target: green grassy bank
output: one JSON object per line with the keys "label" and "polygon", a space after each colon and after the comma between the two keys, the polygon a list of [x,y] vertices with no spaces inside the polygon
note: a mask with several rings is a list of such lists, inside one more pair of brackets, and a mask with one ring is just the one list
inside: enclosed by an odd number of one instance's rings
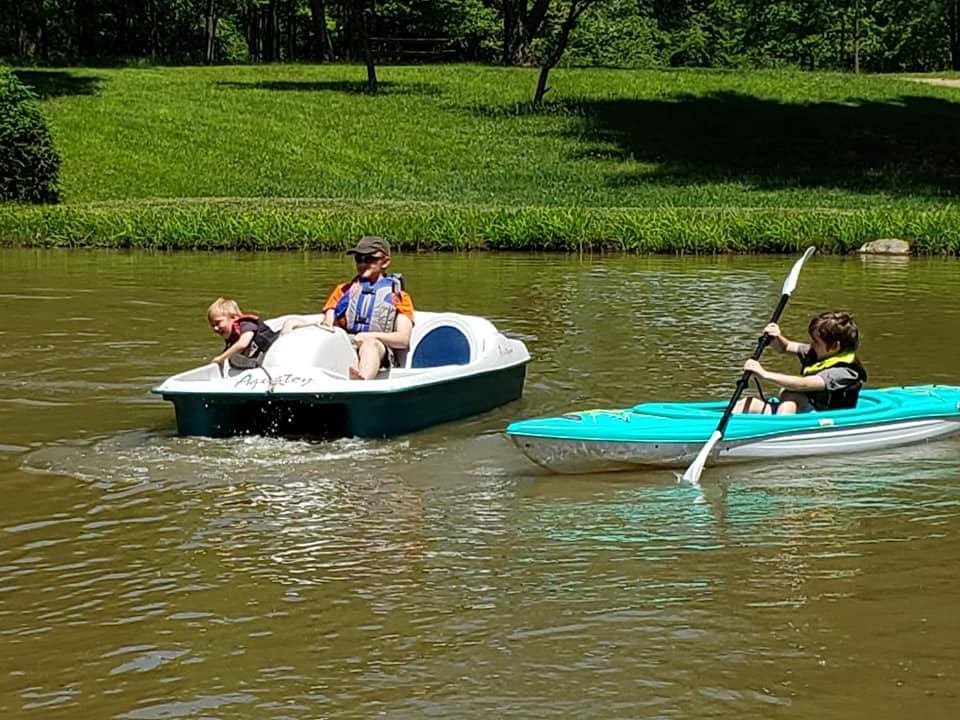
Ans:
{"label": "green grassy bank", "polygon": [[654,252],[788,251],[813,242],[826,251],[844,252],[877,237],[905,237],[919,252],[960,254],[960,160],[960,90],[889,78],[830,74],[555,70],[548,107],[538,114],[528,109],[537,71],[473,66],[381,67],[382,92],[374,97],[364,92],[364,69],[351,66],[271,66],[263,67],[19,70],[20,77],[38,90],[61,152],[64,203],[54,207],[0,206],[0,237],[6,242],[47,245],[189,248],[331,248],[344,246],[361,233],[379,233],[407,248],[614,249]]}
{"label": "green grassy bank", "polygon": [[375,232],[386,236],[403,249],[603,250],[658,253],[791,252],[814,243],[822,252],[845,253],[856,249],[866,240],[884,237],[912,238],[916,252],[957,254],[960,247],[960,214],[955,210],[890,210],[879,208],[855,210],[708,208],[499,207],[397,202],[342,203],[267,199],[246,201],[134,202],[21,209],[0,208],[0,233],[19,245],[185,249],[337,249],[349,246],[360,234]]}

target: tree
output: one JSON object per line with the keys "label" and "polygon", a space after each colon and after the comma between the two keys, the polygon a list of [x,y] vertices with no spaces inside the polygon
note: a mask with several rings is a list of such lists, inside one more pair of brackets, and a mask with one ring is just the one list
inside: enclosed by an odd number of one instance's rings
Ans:
{"label": "tree", "polygon": [[570,35],[584,11],[598,0],[569,0],[566,14],[555,37],[551,38],[547,52],[542,62],[538,82],[533,101],[533,106],[537,108],[541,107],[544,96],[548,89],[547,81],[550,70],[555,66],[562,56],[568,44]]}
{"label": "tree", "polygon": [[311,24],[311,53],[313,58],[318,61],[332,61],[334,57],[333,45],[327,27],[326,0],[310,0]]}
{"label": "tree", "polygon": [[205,21],[206,36],[205,59],[206,64],[212,64],[215,59],[216,37],[216,11],[215,0],[207,0],[207,9]]}
{"label": "tree", "polygon": [[950,47],[951,63],[951,68],[960,72],[960,0],[946,0],[947,29]]}
{"label": "tree", "polygon": [[[362,60],[369,54],[363,45],[363,7],[372,9],[365,29],[375,47],[378,39],[443,38],[458,60],[499,60],[507,65],[538,64],[547,71],[564,60],[552,57],[563,45],[563,20],[582,3],[571,0],[141,0],[0,0],[0,56],[21,63],[68,64],[145,58],[154,62],[181,63],[239,61]],[[574,25],[564,59],[574,50],[581,62],[635,66],[667,64],[688,67],[790,66],[883,72],[960,70],[960,0],[597,0],[593,10]],[[591,34],[587,24],[601,31]]]}
{"label": "tree", "polygon": [[374,15],[372,7],[365,5],[361,11],[360,28],[361,39],[364,53],[368,79],[368,91],[375,94],[378,90],[378,84],[375,63],[369,36],[369,28]]}
{"label": "tree", "polygon": [[534,0],[533,5],[529,6],[528,0],[502,0],[503,26],[504,30],[502,58],[505,65],[514,65],[529,64],[531,57],[530,48],[533,40],[543,24],[552,0]]}

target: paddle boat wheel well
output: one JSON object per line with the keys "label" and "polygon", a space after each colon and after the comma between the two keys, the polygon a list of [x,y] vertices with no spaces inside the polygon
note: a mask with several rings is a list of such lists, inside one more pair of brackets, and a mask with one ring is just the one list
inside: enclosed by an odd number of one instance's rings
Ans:
{"label": "paddle boat wheel well", "polygon": [[410,349],[398,358],[401,366],[410,369],[419,369],[452,365],[466,365],[480,357],[481,348],[473,329],[466,320],[452,313],[442,313],[415,324],[411,338]]}

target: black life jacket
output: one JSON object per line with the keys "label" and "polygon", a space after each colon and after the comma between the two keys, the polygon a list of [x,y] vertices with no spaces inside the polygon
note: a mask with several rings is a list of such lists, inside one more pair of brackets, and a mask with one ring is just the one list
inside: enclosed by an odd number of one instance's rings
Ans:
{"label": "black life jacket", "polygon": [[867,372],[853,352],[841,353],[829,357],[821,361],[811,349],[801,361],[802,366],[801,374],[805,376],[813,375],[828,368],[837,367],[848,367],[854,369],[858,376],[859,381],[856,385],[836,391],[826,390],[808,393],[811,403],[816,410],[828,410],[854,408],[856,406],[860,390],[867,379]]}
{"label": "black life jacket", "polygon": [[[229,347],[238,340],[243,333],[252,329],[255,334],[250,344],[244,351],[233,356],[229,360],[234,367],[241,368],[258,367],[262,362],[264,355],[280,334],[273,330],[255,315],[246,314],[240,316],[234,320],[230,337],[225,342],[225,348]],[[245,323],[247,326],[245,330],[241,323]]]}

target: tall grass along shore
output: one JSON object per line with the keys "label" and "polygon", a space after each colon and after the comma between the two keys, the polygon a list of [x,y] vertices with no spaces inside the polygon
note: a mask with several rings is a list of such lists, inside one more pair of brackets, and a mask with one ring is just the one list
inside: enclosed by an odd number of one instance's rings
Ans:
{"label": "tall grass along shore", "polygon": [[0,241],[16,244],[177,248],[339,248],[363,232],[385,235],[403,249],[485,248],[665,252],[792,251],[814,242],[824,251],[845,252],[878,237],[904,237],[921,253],[960,254],[960,90],[884,76],[759,72],[557,70],[546,108],[534,113],[528,105],[537,70],[467,66],[382,67],[380,94],[366,94],[364,68],[350,66],[274,66],[197,68],[18,70],[19,77],[36,90],[62,156],[63,204],[46,206],[0,204]]}

